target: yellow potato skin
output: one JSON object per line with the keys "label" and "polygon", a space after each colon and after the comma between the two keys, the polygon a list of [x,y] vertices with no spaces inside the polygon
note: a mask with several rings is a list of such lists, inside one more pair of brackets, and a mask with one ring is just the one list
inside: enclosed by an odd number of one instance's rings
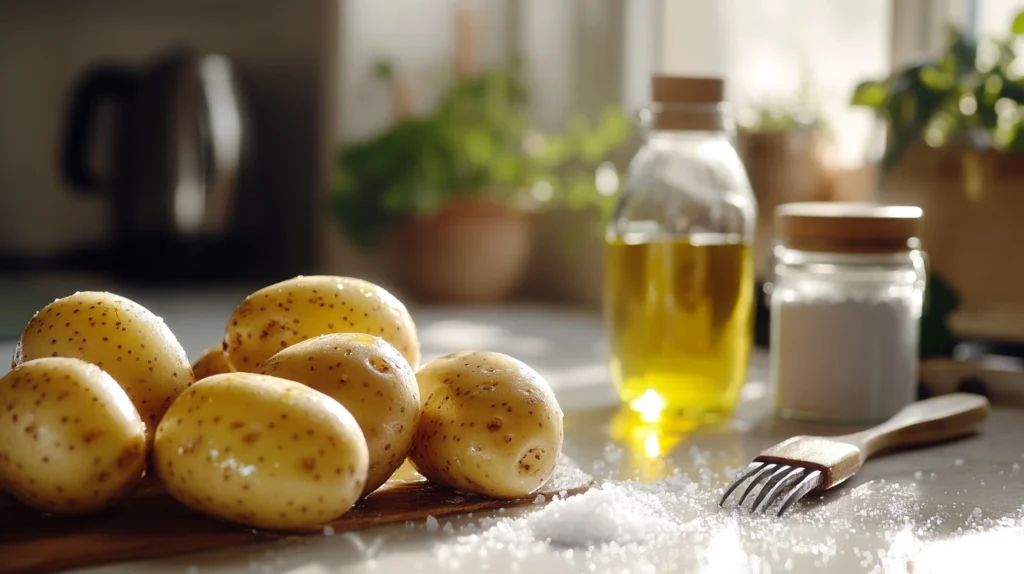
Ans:
{"label": "yellow potato skin", "polygon": [[108,292],[79,292],[53,302],[40,310],[29,323],[20,338],[11,367],[30,360],[45,357],[73,357],[95,364],[107,372],[124,388],[147,426],[147,434],[150,439],[161,418],[174,399],[193,382],[193,374],[185,351],[164,322],[142,306],[126,298]]}
{"label": "yellow potato skin", "polygon": [[210,347],[206,349],[192,366],[194,377],[197,381],[212,375],[233,372],[236,370],[230,362],[223,350],[222,345],[218,344]]}
{"label": "yellow potato skin", "polygon": [[253,373],[236,372],[210,376],[197,382],[176,400],[157,429],[154,447],[153,466],[173,497],[196,511],[221,519],[259,528],[278,530],[302,530],[319,527],[347,511],[359,496],[365,484],[368,464],[367,445],[356,421],[337,401],[299,383]]}
{"label": "yellow potato skin", "polygon": [[322,334],[346,332],[365,333],[380,336],[398,349],[414,369],[419,365],[420,349],[415,326],[405,306],[385,289],[370,282],[347,277],[325,276],[301,276],[263,288],[247,297],[237,308],[229,321],[224,340],[224,348],[232,364],[240,371],[255,372],[259,364],[286,347]]}
{"label": "yellow potato skin", "polygon": [[420,397],[415,375],[405,358],[391,345],[379,337],[360,333],[326,334],[295,344],[277,353],[262,364],[258,372],[299,382],[326,394],[341,403],[356,419],[366,439],[369,452],[369,469],[363,496],[375,491],[403,464],[409,452],[419,419]]}
{"label": "yellow potato skin", "polygon": [[422,401],[420,421],[409,458],[419,472],[432,481],[463,491],[499,498],[517,498],[533,494],[548,480],[554,471],[561,452],[563,436],[563,414],[549,386],[535,370],[518,360],[500,353],[470,351],[448,355],[427,363],[416,373]]}
{"label": "yellow potato skin", "polygon": [[95,365],[73,358],[42,358],[22,363],[0,380],[0,488],[29,506],[45,512],[61,514],[86,514],[107,508],[121,499],[143,478],[146,466],[146,445],[145,426],[126,393],[111,376]]}

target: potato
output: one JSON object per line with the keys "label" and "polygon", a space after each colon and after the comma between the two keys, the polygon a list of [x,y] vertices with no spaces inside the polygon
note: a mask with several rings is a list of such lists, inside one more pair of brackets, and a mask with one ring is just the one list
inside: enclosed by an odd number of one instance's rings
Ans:
{"label": "potato", "polygon": [[246,298],[238,307],[229,321],[225,337],[225,350],[236,369],[253,373],[258,365],[280,350],[298,342],[328,333],[355,332],[380,336],[398,349],[414,369],[418,368],[420,351],[415,325],[404,305],[383,288],[359,279],[329,276],[301,276],[263,288]]}
{"label": "potato", "polygon": [[326,394],[341,403],[356,419],[367,441],[369,454],[369,471],[363,495],[369,494],[385,482],[402,464],[409,452],[419,419],[420,397],[415,375],[404,357],[391,345],[382,339],[372,335],[348,333],[324,335],[298,343],[283,350],[264,362],[258,372],[299,382]]}
{"label": "potato", "polygon": [[73,358],[43,358],[24,362],[0,379],[0,487],[27,505],[46,512],[65,514],[81,514],[97,511],[113,505],[143,478],[146,465],[146,443],[145,426],[127,394],[110,375],[95,365]]}
{"label": "potato", "polygon": [[421,417],[409,459],[421,473],[430,480],[456,489],[499,498],[515,498],[529,495],[539,489],[552,475],[561,451],[563,435],[563,414],[550,387],[536,371],[514,358],[496,352],[463,352],[448,355],[427,363],[416,373],[422,399]]}
{"label": "potato", "polygon": [[296,530],[317,527],[343,514],[358,498],[365,484],[368,465],[367,444],[354,418],[337,401],[300,383],[258,374],[237,372],[210,376],[195,383],[176,400],[157,429],[154,445],[154,467],[172,496],[184,504],[210,516],[258,528]]}
{"label": "potato", "polygon": [[194,377],[197,381],[212,375],[232,372],[236,371],[223,350],[222,345],[218,344],[210,347],[206,349],[192,366]]}
{"label": "potato", "polygon": [[44,357],[74,357],[95,364],[107,372],[124,388],[147,426],[147,435],[150,440],[159,421],[174,399],[193,382],[193,375],[186,353],[173,334],[161,319],[142,306],[126,298],[108,292],[80,292],[55,301],[38,312],[21,335],[11,367],[33,359]]}

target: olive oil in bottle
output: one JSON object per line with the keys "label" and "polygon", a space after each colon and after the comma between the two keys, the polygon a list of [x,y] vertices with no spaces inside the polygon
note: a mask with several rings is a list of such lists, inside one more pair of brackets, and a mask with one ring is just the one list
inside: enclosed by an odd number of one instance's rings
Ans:
{"label": "olive oil in bottle", "polygon": [[611,334],[612,379],[622,400],[642,412],[665,410],[685,414],[711,415],[725,413],[732,409],[745,378],[751,351],[754,290],[752,250],[749,244],[723,237],[701,237],[695,236],[631,244],[620,238],[609,239],[605,249],[607,323]]}
{"label": "olive oil in bottle", "polygon": [[652,83],[652,106],[640,117],[646,122],[645,142],[634,157],[606,233],[605,276],[605,314],[611,349],[611,377],[622,401],[648,421],[661,420],[663,414],[679,420],[715,418],[732,411],[747,374],[753,339],[755,273],[752,248],[757,203],[733,141],[732,126],[723,107],[724,83],[718,79],[657,76]]}

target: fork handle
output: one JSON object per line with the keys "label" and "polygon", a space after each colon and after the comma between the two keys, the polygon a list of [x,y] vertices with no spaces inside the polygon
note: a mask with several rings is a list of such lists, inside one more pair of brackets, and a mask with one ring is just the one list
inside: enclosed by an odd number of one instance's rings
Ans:
{"label": "fork handle", "polygon": [[859,432],[833,438],[857,446],[861,451],[863,461],[875,454],[888,449],[907,447],[947,440],[975,432],[988,416],[990,409],[989,401],[983,396],[965,393],[952,393],[912,403],[900,411],[889,420],[875,427]]}

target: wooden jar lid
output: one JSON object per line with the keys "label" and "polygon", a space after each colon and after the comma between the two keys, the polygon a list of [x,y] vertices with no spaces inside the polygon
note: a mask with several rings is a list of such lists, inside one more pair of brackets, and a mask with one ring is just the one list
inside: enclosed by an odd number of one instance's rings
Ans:
{"label": "wooden jar lid", "polygon": [[778,205],[775,214],[775,235],[789,248],[812,251],[862,253],[879,252],[895,252],[908,250],[921,233],[923,216],[922,208],[911,206],[896,206],[866,203],[836,202],[800,202]]}

